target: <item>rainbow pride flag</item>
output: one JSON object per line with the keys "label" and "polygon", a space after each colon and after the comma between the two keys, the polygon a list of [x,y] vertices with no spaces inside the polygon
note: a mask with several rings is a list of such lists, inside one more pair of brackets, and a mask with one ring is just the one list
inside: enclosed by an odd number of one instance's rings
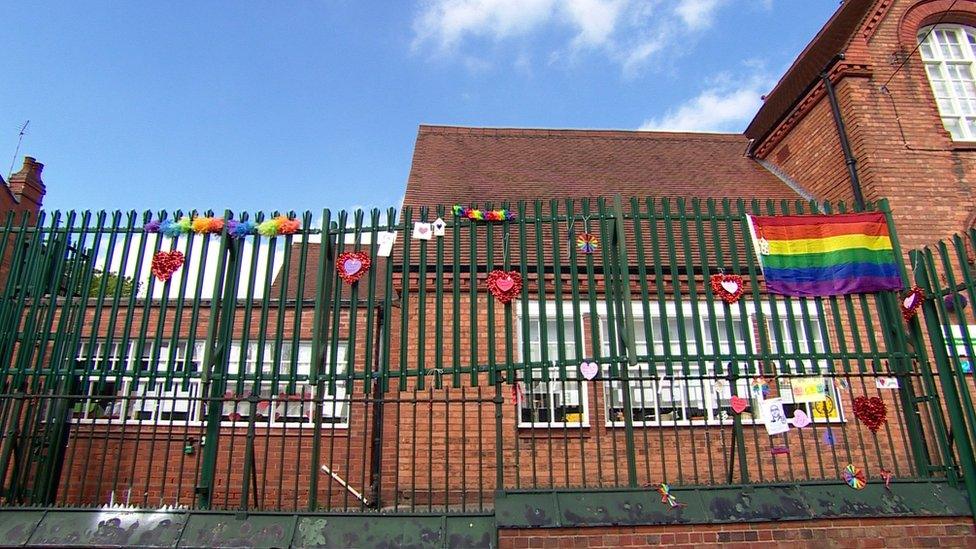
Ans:
{"label": "rainbow pride flag", "polygon": [[758,216],[749,216],[750,227],[768,291],[776,294],[803,297],[840,295],[902,289],[903,285],[884,213],[858,213],[835,215]]}

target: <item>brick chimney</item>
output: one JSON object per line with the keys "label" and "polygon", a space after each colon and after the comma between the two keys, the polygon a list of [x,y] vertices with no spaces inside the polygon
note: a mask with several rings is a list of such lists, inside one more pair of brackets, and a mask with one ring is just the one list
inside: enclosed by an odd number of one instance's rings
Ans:
{"label": "brick chimney", "polygon": [[35,212],[40,210],[46,190],[41,178],[41,173],[43,169],[43,164],[37,162],[35,158],[25,155],[23,166],[21,170],[11,175],[8,184],[11,191],[23,210]]}

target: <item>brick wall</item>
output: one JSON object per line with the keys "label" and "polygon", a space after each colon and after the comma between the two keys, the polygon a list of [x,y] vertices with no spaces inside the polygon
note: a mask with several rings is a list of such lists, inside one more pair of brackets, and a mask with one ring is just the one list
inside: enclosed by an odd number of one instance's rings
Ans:
{"label": "brick wall", "polygon": [[[942,125],[919,53],[914,53],[900,71],[891,78],[900,62],[911,52],[919,25],[932,23],[930,14],[940,15],[949,5],[948,1],[893,0],[877,2],[877,15],[872,12],[870,32],[857,32],[847,50],[846,63],[868,68],[838,81],[836,89],[866,199],[889,198],[903,248],[908,249],[933,243],[954,233],[967,229],[976,211],[976,149],[969,145],[952,141]],[[853,195],[827,98],[821,95],[819,99],[777,145],[764,154],[764,158],[778,167],[821,200],[851,200]],[[972,24],[976,8],[972,2],[957,2],[943,22]]]}
{"label": "brick wall", "polygon": [[517,530],[502,529],[499,533],[499,547],[504,548],[609,547],[616,548],[664,545],[677,548],[691,548],[707,546],[718,546],[731,548],[774,547],[788,548],[807,547],[856,548],[909,547],[976,547],[976,531],[971,517],[954,518],[904,518],[844,519],[749,524],[572,528]]}

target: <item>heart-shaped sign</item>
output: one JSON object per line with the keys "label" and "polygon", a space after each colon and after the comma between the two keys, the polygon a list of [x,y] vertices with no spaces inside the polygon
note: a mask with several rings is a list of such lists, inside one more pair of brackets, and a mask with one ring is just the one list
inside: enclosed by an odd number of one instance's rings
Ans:
{"label": "heart-shaped sign", "polygon": [[853,399],[853,409],[855,417],[867,426],[872,433],[876,433],[886,421],[886,407],[882,399],[875,397],[858,396]]}
{"label": "heart-shaped sign", "polygon": [[169,280],[172,276],[183,264],[185,259],[183,253],[179,251],[172,251],[170,252],[157,252],[154,256],[151,263],[151,271],[159,280],[164,282]]}
{"label": "heart-shaped sign", "polygon": [[596,362],[588,361],[584,361],[580,366],[580,372],[583,377],[587,380],[593,380],[599,375],[600,371],[600,366]]}
{"label": "heart-shaped sign", "polygon": [[793,425],[797,428],[801,429],[807,426],[811,423],[811,419],[804,411],[800,409],[795,409],[793,416]]}
{"label": "heart-shaped sign", "polygon": [[737,302],[743,293],[744,289],[743,279],[740,275],[720,274],[716,274],[711,276],[710,280],[712,288],[716,295],[727,303],[731,304]]}
{"label": "heart-shaped sign", "polygon": [[350,284],[355,283],[363,277],[369,269],[371,261],[369,255],[365,252],[360,251],[356,252],[343,252],[339,254],[336,260],[336,268],[340,277],[346,282]]}
{"label": "heart-shaped sign", "polygon": [[490,292],[502,303],[508,303],[518,296],[521,291],[522,285],[522,279],[520,275],[517,271],[507,271],[495,270],[488,274],[487,283]]}
{"label": "heart-shaped sign", "polygon": [[903,318],[908,321],[915,317],[918,309],[921,305],[924,299],[924,291],[917,286],[913,286],[908,295],[903,298],[901,306]]}
{"label": "heart-shaped sign", "polygon": [[730,400],[730,407],[736,414],[740,414],[749,407],[749,400],[736,396],[732,396]]}

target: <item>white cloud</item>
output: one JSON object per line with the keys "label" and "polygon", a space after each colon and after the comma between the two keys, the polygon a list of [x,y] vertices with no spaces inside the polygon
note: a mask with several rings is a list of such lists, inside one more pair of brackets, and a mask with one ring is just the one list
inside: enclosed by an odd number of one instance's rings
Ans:
{"label": "white cloud", "polygon": [[[501,47],[510,46],[513,38],[527,38],[553,30],[571,31],[573,37],[562,45],[552,46],[548,55],[536,53],[533,57],[560,61],[573,59],[574,54],[585,51],[599,52],[621,66],[625,74],[631,75],[677,42],[670,38],[683,30],[681,48],[687,50],[689,41],[711,25],[717,12],[728,0],[425,0],[414,22],[414,50],[431,46],[441,54],[455,57],[470,68],[484,69],[484,65],[471,60],[485,55],[483,45],[469,46],[468,41],[482,39]],[[518,58],[522,44],[511,56]]]}
{"label": "white cloud", "polygon": [[771,88],[775,81],[763,72],[758,72],[736,79],[728,74],[722,74],[712,80],[710,85],[697,96],[670,110],[662,116],[646,120],[639,130],[657,130],[703,132],[710,131],[740,131],[758,110],[761,104],[761,96]]}
{"label": "white cloud", "polygon": [[675,10],[675,12],[689,29],[694,30],[700,30],[708,28],[711,24],[717,10],[725,0],[680,0]]}

